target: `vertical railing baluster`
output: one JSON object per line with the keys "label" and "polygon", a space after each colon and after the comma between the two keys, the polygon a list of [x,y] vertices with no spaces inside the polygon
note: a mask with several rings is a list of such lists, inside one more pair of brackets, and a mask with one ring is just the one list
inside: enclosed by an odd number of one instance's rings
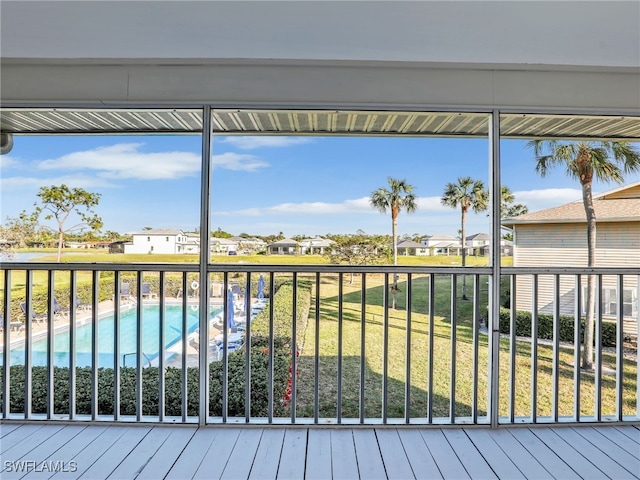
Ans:
{"label": "vertical railing baluster", "polygon": [[121,298],[120,294],[121,282],[121,271],[115,271],[114,280],[114,325],[113,323],[114,335],[113,343],[114,351],[113,365],[114,371],[114,420],[117,421],[120,419],[120,391],[121,387],[120,370],[121,346],[120,347],[121,326],[120,324],[121,314],[120,310],[121,306]]}
{"label": "vertical railing baluster", "polygon": [[245,294],[245,354],[245,422],[249,424],[251,416],[251,349],[252,345],[251,340],[251,272],[247,272]]}
{"label": "vertical railing baluster", "polygon": [[473,311],[472,315],[473,333],[472,341],[473,345],[472,376],[472,423],[476,425],[478,416],[478,400],[479,368],[479,339],[480,317],[479,305],[480,295],[480,275],[474,275],[473,294]]}
{"label": "vertical railing baluster", "polygon": [[531,330],[531,403],[531,419],[532,423],[537,423],[537,394],[538,354],[538,283],[539,281],[537,273],[532,276],[532,314],[531,319],[532,323]]}
{"label": "vertical railing baluster", "polygon": [[32,378],[32,318],[33,314],[32,301],[32,288],[33,276],[31,270],[26,270],[26,289],[25,328],[25,400],[25,411],[24,409],[25,419],[29,419],[31,417],[32,407],[32,387],[31,382]]}
{"label": "vertical railing baluster", "polygon": [[343,275],[341,271],[338,275],[338,332],[337,373],[337,423],[342,424],[342,373],[343,363],[342,359],[343,351]]}
{"label": "vertical railing baluster", "polygon": [[54,334],[55,311],[54,307],[55,283],[55,274],[54,270],[48,270],[48,294],[47,331],[47,409],[47,419],[52,419],[54,412],[54,339],[53,332]]}
{"label": "vertical railing baluster", "polygon": [[554,279],[553,324],[553,346],[552,369],[552,417],[554,422],[558,422],[559,410],[559,383],[560,375],[559,368],[560,346],[559,342],[560,332],[560,274],[554,274]]}
{"label": "vertical railing baluster", "polygon": [[580,422],[581,410],[580,400],[581,382],[580,356],[581,352],[581,322],[582,298],[581,275],[577,274],[575,280],[574,330],[574,383],[573,402],[574,418],[576,422]]}
{"label": "vertical railing baluster", "polygon": [[315,309],[314,342],[314,423],[318,425],[319,421],[319,357],[320,341],[319,337],[320,333],[320,293],[321,295],[320,287],[321,283],[320,282],[321,277],[319,272],[316,272],[315,287]]}
{"label": "vertical railing baluster", "polygon": [[270,279],[269,284],[269,354],[268,389],[268,422],[269,424],[273,423],[274,411],[274,297],[275,285],[274,272],[269,272]]}
{"label": "vertical railing baluster", "polygon": [[297,340],[297,286],[298,288],[297,272],[293,272],[292,279],[293,277],[292,306],[292,357],[291,366],[292,370],[291,393],[291,422],[293,425],[296,421],[296,405],[297,397],[296,393],[297,387],[297,347],[298,349]]}
{"label": "vertical railing baluster", "polygon": [[143,317],[142,298],[141,294],[142,288],[142,280],[143,272],[138,271],[136,277],[136,353],[136,418],[139,423],[142,419],[142,400],[143,394],[142,390],[143,386],[142,376],[143,372],[142,371],[143,365],[142,361],[143,357],[143,344],[142,340],[143,330]]}
{"label": "vertical railing baluster", "polygon": [[72,420],[75,418],[76,408],[76,326],[77,316],[75,303],[77,294],[77,274],[75,270],[72,270],[70,276],[70,295],[72,298],[69,322],[69,419]]}
{"label": "vertical railing baluster", "polygon": [[405,423],[409,425],[411,417],[411,349],[412,351],[411,339],[412,317],[411,318],[412,304],[412,273],[407,273],[406,292],[406,327],[405,350],[405,407]]}
{"label": "vertical railing baluster", "polygon": [[91,363],[91,412],[92,420],[95,421],[98,415],[98,376],[99,360],[98,337],[98,323],[99,319],[98,315],[99,295],[99,272],[94,270],[92,277],[92,324],[91,347],[91,354],[92,358]]}
{"label": "vertical railing baluster", "polygon": [[384,284],[383,307],[383,360],[382,397],[382,419],[383,425],[387,423],[388,384],[388,367],[389,345],[389,279],[388,274],[384,274]]}
{"label": "vertical railing baluster", "polygon": [[617,276],[617,302],[618,308],[616,318],[616,406],[616,419],[622,422],[623,414],[623,389],[624,385],[623,381],[624,375],[624,354],[623,350],[624,336],[624,278],[621,274]]}
{"label": "vertical railing baluster", "polygon": [[602,289],[603,291],[602,275],[598,274],[597,277],[596,308],[595,335],[595,410],[596,421],[600,422],[602,415],[602,363],[603,359],[602,354]]}
{"label": "vertical railing baluster", "polygon": [[361,308],[360,343],[360,372],[359,411],[359,418],[360,424],[364,424],[366,411],[365,410],[366,403],[365,394],[366,370],[366,315],[367,311],[366,290],[366,273],[361,273]]}
{"label": "vertical railing baluster", "polygon": [[181,330],[182,334],[181,343],[182,350],[181,367],[181,398],[182,402],[181,405],[182,423],[186,422],[188,411],[188,379],[187,364],[188,340],[187,336],[188,312],[188,297],[187,272],[183,272],[182,277],[182,289],[183,293],[182,304]]}
{"label": "vertical railing baluster", "polygon": [[515,421],[515,410],[516,388],[516,347],[517,349],[516,334],[517,329],[516,322],[517,317],[516,300],[516,276],[512,275],[510,279],[510,322],[509,343],[510,347],[509,386],[509,420],[512,425]]}
{"label": "vertical railing baluster", "polygon": [[429,273],[429,291],[428,295],[429,315],[429,326],[428,349],[428,386],[427,409],[427,420],[430,425],[433,421],[434,385],[434,336],[435,314],[435,273]]}
{"label": "vertical railing baluster", "polygon": [[5,323],[3,341],[3,350],[2,354],[3,360],[3,418],[6,419],[10,417],[10,396],[11,372],[10,349],[11,313],[11,270],[4,270],[4,297],[3,316]]}
{"label": "vertical railing baluster", "polygon": [[159,286],[158,290],[159,300],[159,323],[158,368],[158,394],[159,402],[158,409],[160,422],[165,421],[165,412],[166,408],[165,399],[166,392],[165,375],[165,355],[166,333],[166,313],[165,308],[166,304],[165,271],[159,271]]}

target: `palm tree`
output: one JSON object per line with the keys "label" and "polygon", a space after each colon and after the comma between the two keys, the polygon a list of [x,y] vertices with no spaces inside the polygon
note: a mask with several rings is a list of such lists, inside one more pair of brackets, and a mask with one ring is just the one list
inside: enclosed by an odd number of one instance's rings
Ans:
{"label": "palm tree", "polygon": [[[397,266],[397,219],[401,210],[411,213],[417,209],[417,205],[415,196],[412,192],[414,187],[406,182],[406,180],[398,180],[388,176],[389,189],[384,188],[380,188],[372,192],[370,199],[371,206],[383,213],[390,211],[392,220],[392,245],[394,266]],[[398,290],[397,284],[398,276],[394,274],[394,280],[392,290],[392,308],[396,309],[396,298],[395,294]]]}
{"label": "palm tree", "polygon": [[[445,206],[456,208],[460,207],[461,211],[461,228],[462,264],[463,268],[466,264],[465,231],[466,217],[470,208],[477,213],[486,210],[488,206],[488,193],[482,181],[474,180],[470,177],[459,177],[457,183],[448,183],[445,187],[441,202]],[[466,278],[463,274],[462,299],[466,301]]]}
{"label": "palm tree", "polygon": [[528,208],[523,204],[515,204],[515,197],[512,191],[506,186],[502,185],[501,188],[501,218],[509,218],[514,217],[528,213]]}
{"label": "palm tree", "polygon": [[[556,140],[533,140],[526,145],[533,150],[536,161],[536,172],[545,177],[551,168],[557,165],[563,165],[568,175],[580,182],[582,189],[582,196],[587,222],[587,266],[593,268],[596,264],[596,217],[592,196],[592,184],[594,177],[601,181],[623,183],[625,174],[640,171],[640,155],[628,142],[608,142],[604,141],[594,142],[563,142]],[[584,345],[582,361],[582,368],[593,370],[594,348],[595,300],[596,276],[590,275],[588,281],[586,301]]]}

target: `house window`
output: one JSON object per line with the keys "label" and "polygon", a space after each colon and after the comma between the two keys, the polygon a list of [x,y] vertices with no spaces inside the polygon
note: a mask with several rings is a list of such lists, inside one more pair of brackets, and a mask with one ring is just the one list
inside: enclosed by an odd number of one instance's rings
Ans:
{"label": "house window", "polygon": [[168,242],[169,242],[169,238],[167,235],[166,240]]}
{"label": "house window", "polygon": [[150,242],[150,238],[149,235],[147,238],[147,242]]}
{"label": "house window", "polygon": [[[601,311],[603,316],[617,316],[618,312],[618,293],[616,287],[602,287],[601,306]],[[636,316],[638,311],[638,307],[637,288],[627,287],[623,290],[623,317]],[[583,311],[586,311],[586,304],[587,286],[583,286]]]}

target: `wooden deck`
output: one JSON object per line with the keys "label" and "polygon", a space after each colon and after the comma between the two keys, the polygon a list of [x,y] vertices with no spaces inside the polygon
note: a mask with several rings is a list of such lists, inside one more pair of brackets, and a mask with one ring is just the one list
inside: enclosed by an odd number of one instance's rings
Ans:
{"label": "wooden deck", "polygon": [[492,429],[482,428],[325,428],[277,427],[259,428],[178,426],[47,424],[6,422],[0,426],[1,479],[23,478],[150,479],[247,479],[321,479],[502,478],[562,478],[623,479],[640,478],[640,431],[637,426],[521,427]]}

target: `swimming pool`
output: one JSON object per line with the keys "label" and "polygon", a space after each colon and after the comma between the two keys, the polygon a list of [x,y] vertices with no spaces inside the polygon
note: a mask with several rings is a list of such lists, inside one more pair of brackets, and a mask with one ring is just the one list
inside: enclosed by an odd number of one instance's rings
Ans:
{"label": "swimming pool", "polygon": [[[137,347],[137,309],[135,308],[120,313],[120,366],[135,366]],[[159,348],[159,305],[149,305],[142,308],[142,341],[143,361],[145,365],[157,357]],[[98,367],[114,367],[114,316],[110,315],[100,319],[98,323]],[[165,306],[165,350],[182,339],[182,306]],[[76,366],[91,366],[92,353],[91,346],[92,322],[76,327]],[[62,367],[69,366],[69,331],[65,330],[54,334],[54,365]],[[32,342],[32,365],[37,366],[47,365],[47,339],[43,338]],[[190,306],[187,310],[187,335],[199,327],[198,309]],[[24,344],[11,349],[11,365],[24,364],[25,358]],[[215,314],[223,309],[217,307],[211,314]]]}

